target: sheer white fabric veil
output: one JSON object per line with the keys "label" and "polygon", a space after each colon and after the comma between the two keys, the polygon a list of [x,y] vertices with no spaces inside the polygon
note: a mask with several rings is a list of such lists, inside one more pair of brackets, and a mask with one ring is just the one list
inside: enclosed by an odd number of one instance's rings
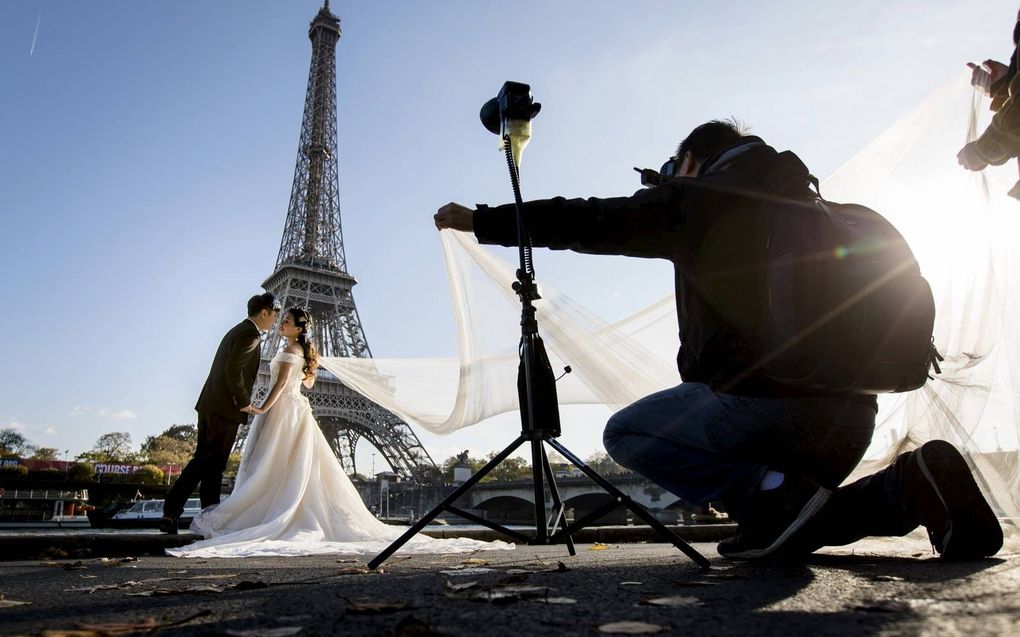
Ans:
{"label": "sheer white fabric veil", "polygon": [[[1004,527],[1009,542],[1019,544],[1015,526],[1020,518],[1020,419],[1020,338],[1012,328],[1020,323],[1020,255],[1013,245],[1020,233],[1020,203],[1005,196],[1018,175],[1015,162],[979,173],[966,172],[956,164],[956,151],[988,123],[987,101],[969,87],[969,70],[952,79],[823,182],[822,193],[828,200],[861,202],[881,212],[905,234],[934,290],[938,310],[935,341],[945,358],[943,373],[917,392],[880,397],[879,427],[865,461],[851,479],[884,466],[894,455],[935,437],[948,440],[962,449]],[[482,249],[469,235],[444,230],[441,236],[458,333],[459,359],[321,359],[322,366],[355,389],[414,424],[443,435],[517,407],[515,341],[506,336],[519,334],[517,301],[510,289],[515,266]],[[540,324],[555,369],[569,363],[575,371],[557,383],[561,403],[603,404],[615,409],[680,380],[674,364],[677,328],[672,294],[613,325],[605,322],[543,281],[543,299],[537,302]]]}

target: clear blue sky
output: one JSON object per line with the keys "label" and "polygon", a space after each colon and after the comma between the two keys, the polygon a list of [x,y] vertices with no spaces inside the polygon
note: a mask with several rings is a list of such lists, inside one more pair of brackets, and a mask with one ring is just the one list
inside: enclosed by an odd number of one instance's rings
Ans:
{"label": "clear blue sky", "polygon": [[[310,54],[307,25],[321,4],[315,0],[104,2],[6,0],[0,4],[0,290],[6,309],[0,316],[0,427],[15,426],[36,444],[79,453],[108,431],[128,431],[136,443],[174,423],[194,422],[193,406],[217,343],[275,264],[290,191]],[[332,2],[344,32],[338,47],[340,180],[344,237],[349,270],[360,281],[354,293],[372,350],[381,358],[455,355],[455,343],[439,245],[430,215],[445,201],[505,203],[511,195],[495,139],[477,122],[478,107],[508,79],[529,82],[543,107],[521,171],[525,197],[627,194],[639,187],[632,166],[657,167],[692,126],[711,118],[736,115],[773,145],[796,151],[823,178],[972,59],[1009,58],[1015,1],[801,1],[705,3],[653,1]],[[544,279],[612,321],[671,291],[671,272],[667,264],[538,252],[535,263]],[[443,438],[421,436],[437,461],[464,447],[479,456],[510,441],[517,431],[516,416]],[[562,440],[584,456],[599,448],[605,412],[589,408],[574,415]]]}

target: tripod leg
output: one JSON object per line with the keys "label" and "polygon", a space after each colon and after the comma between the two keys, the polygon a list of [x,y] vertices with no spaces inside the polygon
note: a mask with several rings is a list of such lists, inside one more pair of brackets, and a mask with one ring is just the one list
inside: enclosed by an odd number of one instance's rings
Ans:
{"label": "tripod leg", "polygon": [[[550,532],[553,539],[556,536],[561,524],[566,527],[565,511],[565,507],[561,500],[560,496],[551,467],[548,461],[547,455],[543,446],[542,451],[542,459],[543,469],[548,483],[554,506],[555,515]],[[572,538],[569,534],[565,534],[565,538],[569,555],[574,556],[576,552]]]}
{"label": "tripod leg", "polygon": [[580,459],[555,439],[551,439],[547,442],[607,492],[617,498],[634,513],[640,517],[662,537],[671,543],[704,569],[710,568],[710,562],[674,532],[667,528],[639,504],[635,502],[629,497],[588,466]]}
{"label": "tripod leg", "polygon": [[473,475],[431,511],[423,516],[420,520],[367,564],[368,568],[375,569],[397,550],[470,489],[527,440],[525,436],[521,435],[507,447],[490,461],[480,470]]}
{"label": "tripod leg", "polygon": [[545,457],[541,439],[531,439],[532,451],[532,460],[536,523],[536,533],[535,544],[548,544],[547,512],[545,502],[545,493],[543,477],[543,472],[539,469]]}

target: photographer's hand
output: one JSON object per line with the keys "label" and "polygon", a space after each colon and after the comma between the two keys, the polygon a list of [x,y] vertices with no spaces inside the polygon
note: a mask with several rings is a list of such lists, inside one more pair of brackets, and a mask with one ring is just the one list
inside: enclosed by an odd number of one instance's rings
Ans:
{"label": "photographer's hand", "polygon": [[983,90],[986,95],[990,93],[990,87],[1001,79],[1006,76],[1008,70],[1007,66],[994,60],[988,59],[980,65],[973,63],[966,63],[972,73],[971,84]]}
{"label": "photographer's hand", "polygon": [[440,207],[434,217],[434,222],[438,230],[449,229],[468,232],[473,232],[473,219],[474,211],[471,209],[456,203],[452,202]]}
{"label": "photographer's hand", "polygon": [[978,155],[976,148],[976,142],[971,142],[964,146],[958,154],[958,163],[968,170],[975,171],[980,171],[985,169],[989,164]]}

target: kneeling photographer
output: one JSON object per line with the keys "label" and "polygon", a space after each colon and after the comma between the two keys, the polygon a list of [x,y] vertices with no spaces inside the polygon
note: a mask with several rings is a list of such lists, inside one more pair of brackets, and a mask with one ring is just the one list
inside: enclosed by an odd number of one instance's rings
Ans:
{"label": "kneeling photographer", "polygon": [[[719,544],[719,553],[732,559],[804,554],[824,545],[848,543],[869,535],[903,535],[924,523],[937,550],[946,557],[968,558],[994,554],[1002,543],[1001,530],[957,449],[939,440],[902,455],[885,470],[842,488],[838,488],[862,458],[871,441],[878,406],[873,392],[845,391],[787,381],[773,372],[773,349],[761,326],[783,326],[784,305],[771,297],[775,282],[811,299],[817,291],[803,284],[801,262],[785,270],[762,260],[788,232],[791,223],[815,224],[804,210],[815,211],[820,201],[815,180],[796,154],[778,151],[726,121],[712,121],[694,128],[660,172],[642,170],[642,181],[652,186],[627,197],[526,201],[523,212],[534,245],[586,253],[668,259],[673,263],[681,344],[677,360],[683,383],[641,399],[612,416],[604,432],[605,447],[616,462],[643,475],[694,505],[718,500],[739,524],[736,536]],[[481,243],[516,246],[515,205],[471,208],[450,202],[435,213],[436,227],[473,232]],[[802,329],[779,350],[815,348],[822,333],[802,334]],[[831,349],[812,349],[811,354],[825,363]],[[833,252],[821,238],[814,252]],[[841,369],[855,363],[840,356]]]}

